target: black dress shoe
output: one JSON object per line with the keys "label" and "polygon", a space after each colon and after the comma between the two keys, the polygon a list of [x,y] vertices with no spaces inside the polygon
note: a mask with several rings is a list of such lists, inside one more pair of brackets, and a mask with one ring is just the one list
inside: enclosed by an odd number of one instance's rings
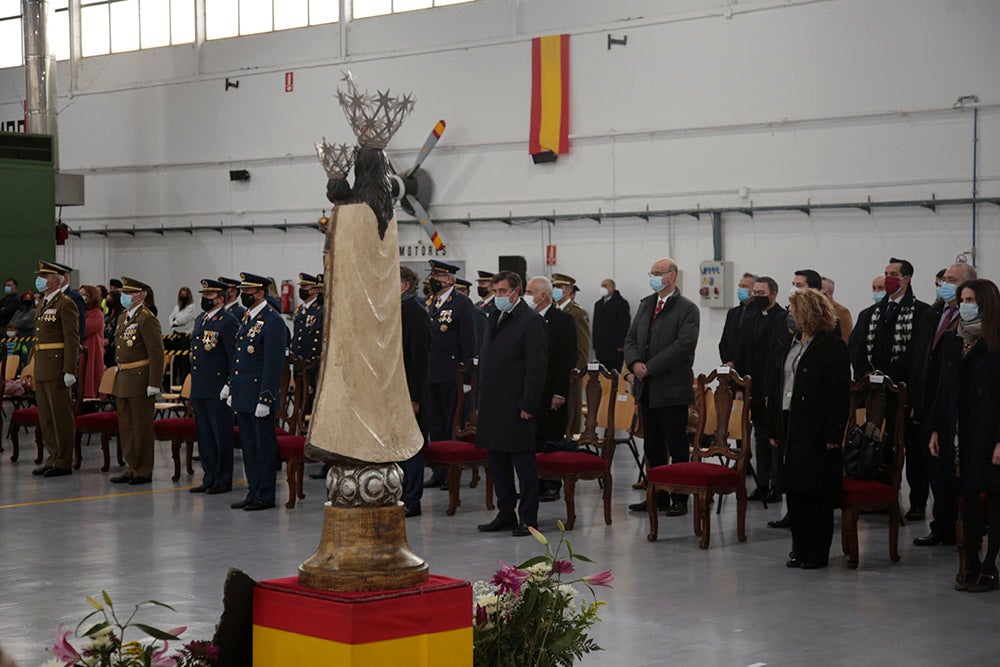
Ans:
{"label": "black dress shoe", "polygon": [[232,509],[239,510],[243,509],[253,503],[248,499],[244,499],[244,500],[232,503],[230,506]]}
{"label": "black dress shoe", "polygon": [[978,572],[966,570],[960,578],[957,578],[954,588],[957,591],[967,591],[971,585],[973,585],[978,579]]}
{"label": "black dress shoe", "polygon": [[952,546],[956,544],[956,539],[954,536],[946,537],[933,532],[923,537],[918,537],[913,540],[913,544],[916,546],[932,546],[945,545]]}
{"label": "black dress shoe", "polygon": [[200,485],[189,489],[189,493],[195,494],[200,493],[207,493],[210,487],[204,484]]}
{"label": "black dress shoe", "polygon": [[250,503],[243,507],[243,510],[248,512],[266,510],[275,508],[276,504],[272,502],[265,502],[261,501],[261,502]]}
{"label": "black dress shoe", "polygon": [[828,562],[824,561],[802,561],[799,566],[800,569],[808,570],[825,568],[828,566]]}
{"label": "black dress shoe", "polygon": [[127,484],[131,482],[132,476],[120,475],[119,476],[111,477],[109,481],[114,484]]}
{"label": "black dress shoe", "polygon": [[150,477],[138,476],[133,476],[128,483],[130,485],[136,485],[149,484],[153,481]]}
{"label": "black dress shoe", "polygon": [[36,468],[32,471],[32,475],[37,476],[42,476],[52,467],[47,465]]}
{"label": "black dress shoe", "polygon": [[408,518],[421,516],[422,513],[420,504],[413,505],[409,505],[404,507],[404,517]]}
{"label": "black dress shoe", "polygon": [[782,494],[772,489],[766,497],[765,502],[770,503],[778,503],[782,502]]}
{"label": "black dress shoe", "polygon": [[539,502],[552,502],[560,500],[560,491],[557,489],[547,489],[539,494]]}
{"label": "black dress shoe", "polygon": [[[628,505],[629,511],[638,512],[648,512],[648,507],[646,501],[641,502]],[[666,510],[670,508],[670,502],[668,498],[666,501],[658,500],[658,510]]]}
{"label": "black dress shoe", "polygon": [[765,495],[760,487],[757,487],[754,492],[748,495],[747,500],[751,502],[760,501],[764,499]]}
{"label": "black dress shoe", "polygon": [[785,566],[788,568],[800,568],[802,564],[802,561],[796,558],[791,558],[790,560],[786,561]]}
{"label": "black dress shoe", "polygon": [[72,469],[66,468],[50,467],[44,472],[43,476],[47,478],[56,477],[66,476],[72,474]]}
{"label": "black dress shoe", "polygon": [[925,519],[925,508],[911,508],[904,514],[904,519],[907,521],[919,521]]}
{"label": "black dress shoe", "polygon": [[515,518],[503,518],[499,516],[490,522],[485,524],[479,524],[476,529],[481,532],[496,532],[512,530],[520,525]]}
{"label": "black dress shoe", "polygon": [[790,522],[787,514],[779,520],[773,521],[768,521],[767,523],[768,527],[781,529],[790,527]]}
{"label": "black dress shoe", "polygon": [[437,488],[442,487],[446,484],[444,480],[436,480],[432,478],[432,479],[423,483],[423,488]]}
{"label": "black dress shoe", "polygon": [[686,515],[688,512],[688,504],[686,500],[684,501],[674,501],[665,511],[665,515],[669,517],[673,517]]}
{"label": "black dress shoe", "polygon": [[213,486],[205,490],[206,495],[213,495],[227,493],[231,492],[231,486]]}
{"label": "black dress shoe", "polygon": [[531,535],[528,525],[520,524],[513,528],[511,533],[513,537],[523,537]]}

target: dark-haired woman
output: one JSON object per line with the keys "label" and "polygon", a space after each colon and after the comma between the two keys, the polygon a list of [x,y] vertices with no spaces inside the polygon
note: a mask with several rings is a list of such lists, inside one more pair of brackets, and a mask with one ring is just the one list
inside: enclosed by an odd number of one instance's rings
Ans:
{"label": "dark-haired woman", "polygon": [[[1000,552],[1000,381],[1000,292],[992,281],[979,279],[965,282],[958,289],[960,319],[956,333],[942,339],[942,367],[940,384],[928,423],[931,434],[929,446],[932,456],[944,456],[953,461],[963,502],[962,513],[966,569],[955,587],[957,591],[986,592],[998,589],[997,557]],[[985,556],[980,560],[981,538],[988,518],[989,532]],[[950,446],[957,431],[957,447]]]}

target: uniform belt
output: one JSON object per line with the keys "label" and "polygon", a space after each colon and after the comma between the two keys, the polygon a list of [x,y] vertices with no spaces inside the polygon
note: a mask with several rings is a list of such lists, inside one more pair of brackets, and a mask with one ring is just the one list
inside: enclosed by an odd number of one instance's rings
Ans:
{"label": "uniform belt", "polygon": [[38,343],[35,347],[36,350],[49,350],[64,349],[65,346],[64,343]]}
{"label": "uniform belt", "polygon": [[144,359],[142,360],[133,362],[129,362],[118,364],[118,370],[127,370],[145,367],[150,364],[150,359]]}

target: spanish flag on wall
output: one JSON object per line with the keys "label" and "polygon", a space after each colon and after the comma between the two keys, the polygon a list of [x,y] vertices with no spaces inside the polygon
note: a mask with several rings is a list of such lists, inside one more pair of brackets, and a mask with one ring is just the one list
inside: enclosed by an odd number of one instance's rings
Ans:
{"label": "spanish flag on wall", "polygon": [[535,163],[553,162],[559,154],[568,152],[569,100],[569,34],[536,37],[532,41],[532,84],[531,125],[529,151]]}

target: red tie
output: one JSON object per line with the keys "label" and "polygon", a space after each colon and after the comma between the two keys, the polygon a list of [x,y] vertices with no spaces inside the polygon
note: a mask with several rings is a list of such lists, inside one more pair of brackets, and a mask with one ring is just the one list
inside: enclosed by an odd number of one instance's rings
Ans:
{"label": "red tie", "polygon": [[654,319],[661,311],[665,303],[665,299],[658,299],[658,300],[653,316]]}
{"label": "red tie", "polygon": [[932,344],[932,349],[935,349],[940,339],[951,323],[954,315],[955,309],[953,306],[946,306],[942,320],[935,334]]}

